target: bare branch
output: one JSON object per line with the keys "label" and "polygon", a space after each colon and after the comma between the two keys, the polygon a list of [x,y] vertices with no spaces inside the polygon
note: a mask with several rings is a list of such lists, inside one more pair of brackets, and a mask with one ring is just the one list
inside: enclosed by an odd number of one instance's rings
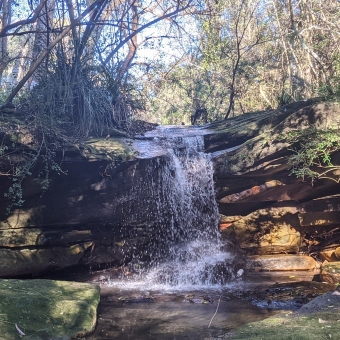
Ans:
{"label": "bare branch", "polygon": [[32,23],[33,23],[38,19],[39,15],[47,0],[40,0],[40,2],[39,4],[34,11],[32,18],[18,21],[4,27],[0,32],[0,37],[2,37],[12,35],[17,35],[17,33],[8,34],[7,32],[12,29],[25,25]]}
{"label": "bare branch", "polygon": [[0,110],[9,106],[12,101],[24,85],[32,75],[50,51],[52,49],[71,31],[73,27],[77,24],[85,17],[94,10],[97,6],[101,6],[105,0],[97,0],[85,10],[82,14],[78,16],[78,18],[74,20],[74,23],[66,27],[60,35],[56,38],[43,50],[41,52],[35,62],[31,66],[29,70],[26,74],[12,91],[4,104],[0,106]]}
{"label": "bare branch", "polygon": [[106,66],[111,59],[119,50],[121,48],[130,40],[139,33],[158,22],[176,15],[184,11],[190,7],[193,0],[190,0],[184,7],[180,7],[177,3],[176,9],[171,12],[168,13],[158,17],[144,25],[140,27],[127,36],[126,38],[121,40],[119,44],[112,50],[103,62],[105,66]]}

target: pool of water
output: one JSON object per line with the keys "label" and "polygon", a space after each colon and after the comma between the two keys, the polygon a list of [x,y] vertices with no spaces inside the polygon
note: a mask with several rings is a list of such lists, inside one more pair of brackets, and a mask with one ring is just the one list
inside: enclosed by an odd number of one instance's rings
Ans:
{"label": "pool of water", "polygon": [[136,339],[141,340],[152,339],[156,340],[199,339],[207,339],[220,336],[244,324],[266,318],[278,312],[269,309],[259,308],[248,302],[237,298],[227,291],[161,292],[133,291],[103,286],[101,292],[101,300],[98,312],[98,322],[95,332],[85,338],[90,340],[109,339]]}
{"label": "pool of water", "polygon": [[45,274],[41,278],[65,280],[94,283],[101,286],[101,299],[98,309],[98,320],[96,329],[94,333],[83,338],[85,340],[134,339],[139,340],[150,339],[155,340],[190,339],[215,339],[245,324],[267,318],[283,310],[295,310],[314,297],[336,288],[334,285],[317,282],[319,272],[261,272],[245,273],[243,277],[227,285],[222,289],[211,289],[207,287],[188,290],[184,288],[158,285],[150,285],[150,282],[139,282],[134,280],[122,279],[122,270],[108,268],[94,272],[70,268],[61,272],[56,272]]}

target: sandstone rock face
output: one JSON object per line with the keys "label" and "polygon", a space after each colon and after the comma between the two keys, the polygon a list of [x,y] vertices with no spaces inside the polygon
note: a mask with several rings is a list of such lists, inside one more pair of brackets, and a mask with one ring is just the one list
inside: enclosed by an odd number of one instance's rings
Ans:
{"label": "sandstone rock face", "polygon": [[[24,183],[24,206],[6,215],[7,201],[0,194],[0,256],[6,259],[0,267],[0,277],[8,277],[77,265],[94,265],[108,263],[113,266],[119,266],[127,263],[137,256],[148,262],[151,245],[160,244],[160,225],[156,223],[157,211],[147,201],[152,189],[145,184],[151,175],[157,182],[157,167],[162,164],[162,159],[155,163],[147,159],[136,159],[131,148],[132,140],[124,136],[114,138],[89,140],[83,145],[67,145],[57,152],[57,162],[68,175],[49,174],[49,190],[43,192],[38,168]],[[211,133],[205,136],[205,148],[213,157],[217,195],[220,213],[220,229],[225,240],[249,254],[295,254],[300,251],[318,254],[325,249],[335,249],[340,246],[340,185],[328,180],[318,180],[313,184],[291,176],[288,161],[290,145],[280,139],[279,135],[307,128],[312,124],[318,128],[331,127],[340,123],[340,105],[336,103],[319,103],[315,101],[307,101],[288,105],[277,110],[247,114],[208,125]],[[12,184],[6,176],[0,176],[0,192],[6,193]],[[340,164],[340,154],[333,154],[333,164]],[[333,257],[340,258],[340,251],[334,251]]]}
{"label": "sandstone rock face", "polygon": [[335,255],[335,253],[334,249],[330,250],[325,249],[319,252],[320,259],[323,261],[332,262],[340,261],[339,260]]}
{"label": "sandstone rock face", "polygon": [[337,247],[334,252],[334,256],[339,260],[340,260],[340,247]]}
{"label": "sandstone rock face", "polygon": [[[0,265],[0,277],[11,277],[25,274],[36,273],[55,268],[64,268],[80,264],[93,265],[105,263],[120,265],[129,261],[135,253],[146,247],[152,240],[153,230],[145,217],[149,211],[141,208],[144,203],[131,190],[143,177],[146,162],[136,160],[129,150],[124,138],[114,140],[92,140],[82,150],[70,148],[63,153],[61,163],[66,175],[50,174],[49,190],[43,193],[38,181],[33,177],[24,182],[23,190],[25,203],[22,209],[16,209],[7,215],[5,209],[8,204],[3,195],[0,195],[0,253],[3,260]],[[0,182],[1,192],[6,192],[11,184],[1,177]],[[138,213],[138,210],[144,211],[144,215]]]}
{"label": "sandstone rock face", "polygon": [[221,231],[223,238],[233,242],[237,246],[251,254],[296,253],[299,251],[303,236],[300,230],[297,215],[297,209],[290,207],[284,208],[271,208],[258,210],[233,223],[227,228]]}
{"label": "sandstone rock face", "polygon": [[56,269],[68,267],[75,265],[77,265],[87,249],[93,245],[93,243],[89,242],[88,243],[76,244],[71,246],[30,249],[25,248],[23,249],[6,249],[4,248],[0,249],[0,255],[2,259],[0,266],[0,272],[2,277],[11,277],[17,275],[21,275],[41,272],[50,269]]}
{"label": "sandstone rock face", "polygon": [[[292,153],[288,144],[278,137],[295,130],[302,130],[312,125],[318,128],[329,128],[336,127],[340,119],[340,103],[318,103],[312,100],[302,103],[295,103],[271,112],[261,112],[232,118],[222,123],[214,123],[210,126],[214,133],[206,137],[207,150],[215,153],[215,172],[217,193],[220,213],[226,216],[242,215],[243,218],[235,222],[221,222],[220,227],[223,237],[252,254],[296,253],[300,251],[316,254],[320,260],[331,259],[336,260],[334,249],[340,245],[340,185],[333,181],[325,179],[318,180],[312,185],[310,180],[303,181],[290,174],[290,165],[287,160]],[[278,216],[273,209],[290,209],[288,222],[283,216]],[[334,153],[331,158],[334,165],[340,165],[340,153]],[[325,254],[329,249],[333,250],[332,254]]]}

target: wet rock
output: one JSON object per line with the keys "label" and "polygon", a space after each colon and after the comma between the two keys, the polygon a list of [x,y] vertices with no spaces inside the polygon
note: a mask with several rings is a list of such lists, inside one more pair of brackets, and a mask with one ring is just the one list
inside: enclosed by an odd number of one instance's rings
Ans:
{"label": "wet rock", "polygon": [[84,336],[94,331],[97,319],[97,309],[100,298],[100,291],[99,287],[91,284],[62,281],[44,280],[14,280],[0,280],[0,311],[1,317],[0,330],[1,338],[8,340],[16,340],[22,337],[38,340],[49,339],[72,339]]}
{"label": "wet rock", "polygon": [[298,281],[300,282],[280,283],[276,283],[266,288],[259,286],[251,291],[242,293],[241,297],[262,308],[280,309],[289,310],[295,310],[302,307],[305,304],[309,302],[316,297],[336,288],[335,284],[328,284],[312,281]]}
{"label": "wet rock", "polygon": [[320,275],[322,280],[326,282],[333,283],[338,284],[336,283],[340,283],[340,261],[334,262],[330,262],[325,261],[322,265],[321,267],[321,271]]}
{"label": "wet rock", "polygon": [[302,239],[302,235],[296,213],[296,208],[292,207],[283,207],[281,208],[274,208],[258,210],[244,217],[233,223],[226,229],[222,230],[222,235],[226,240],[231,241],[236,245],[241,248],[252,254],[262,254],[289,253],[298,253]]}
{"label": "wet rock", "polygon": [[135,295],[131,296],[122,296],[118,298],[119,301],[127,303],[150,303],[155,302],[155,298],[151,296],[138,295]]}
{"label": "wet rock", "polygon": [[316,268],[316,261],[312,257],[305,255],[285,255],[281,254],[279,255],[256,255],[248,257],[245,266],[245,270],[262,271],[300,271],[312,270]]}

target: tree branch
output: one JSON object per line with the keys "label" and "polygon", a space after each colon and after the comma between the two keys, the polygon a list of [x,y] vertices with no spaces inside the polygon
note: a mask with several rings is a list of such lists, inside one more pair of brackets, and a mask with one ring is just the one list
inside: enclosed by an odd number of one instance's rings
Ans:
{"label": "tree branch", "polygon": [[146,24],[140,27],[136,30],[134,31],[130,34],[117,45],[109,54],[103,62],[105,66],[106,66],[111,59],[118,51],[121,48],[130,40],[139,33],[145,29],[155,24],[160,21],[171,17],[189,8],[193,0],[190,0],[187,5],[181,8],[178,4],[175,10],[167,14],[160,16]]}
{"label": "tree branch", "polygon": [[105,0],[96,0],[76,19],[75,18],[74,23],[66,27],[60,35],[55,39],[43,50],[41,52],[35,62],[31,66],[29,70],[26,74],[12,91],[4,104],[0,106],[0,110],[7,107],[11,106],[11,103],[15,97],[24,85],[39,66],[50,51],[52,49],[71,31],[73,27],[77,24],[93,10],[98,6],[101,6]]}
{"label": "tree branch", "polygon": [[34,11],[34,14],[32,18],[18,21],[4,27],[0,32],[0,37],[2,37],[10,35],[16,35],[16,33],[8,34],[7,35],[7,31],[20,26],[29,24],[35,22],[39,16],[39,14],[45,4],[47,0],[41,0],[39,4]]}

